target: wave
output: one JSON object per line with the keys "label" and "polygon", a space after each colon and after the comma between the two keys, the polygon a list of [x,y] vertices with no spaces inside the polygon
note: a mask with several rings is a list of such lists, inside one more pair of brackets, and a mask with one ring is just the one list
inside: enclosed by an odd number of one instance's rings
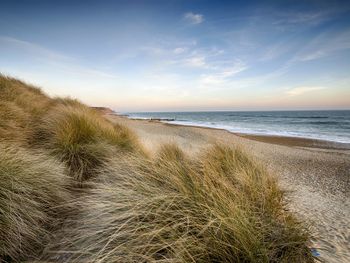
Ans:
{"label": "wave", "polygon": [[155,114],[151,113],[139,114],[130,114],[129,118],[134,118],[150,120],[158,120],[163,122],[184,125],[223,129],[236,133],[240,133],[262,135],[272,135],[298,137],[324,140],[343,143],[350,143],[350,113],[345,115],[326,113],[305,113],[303,116],[302,113],[294,113],[298,116],[281,112],[277,113],[226,113],[211,112],[205,113],[167,113]]}
{"label": "wave", "polygon": [[[235,117],[237,117],[242,118],[240,117],[247,118],[274,118],[291,119],[327,119],[331,117],[327,116],[293,116],[275,115],[250,115],[232,114],[228,114],[224,116]],[[334,118],[333,115],[332,118]],[[338,116],[335,117],[338,118]]]}
{"label": "wave", "polygon": [[294,121],[296,122],[290,121],[292,122],[288,122],[288,124],[303,125],[340,125],[341,123],[342,122],[334,121],[306,121],[300,122]]}
{"label": "wave", "polygon": [[223,129],[234,133],[238,133],[256,135],[266,135],[277,136],[292,137],[305,138],[323,140],[331,142],[342,143],[346,143],[346,144],[350,143],[350,138],[347,136],[328,135],[322,134],[317,134],[309,132],[295,131],[275,131],[267,129],[255,129],[240,127],[235,127],[231,125],[226,125],[215,123],[216,124],[210,123],[197,122],[189,121],[174,121],[170,123],[181,125],[190,126],[204,127],[208,128]]}

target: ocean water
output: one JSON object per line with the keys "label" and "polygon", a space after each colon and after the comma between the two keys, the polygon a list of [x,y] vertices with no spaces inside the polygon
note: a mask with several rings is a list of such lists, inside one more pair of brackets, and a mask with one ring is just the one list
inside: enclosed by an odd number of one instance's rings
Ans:
{"label": "ocean water", "polygon": [[127,113],[129,118],[153,119],[159,119],[163,121],[176,124],[209,127],[225,129],[232,132],[259,135],[270,135],[287,136],[307,138],[318,139],[342,143],[350,143],[350,110],[341,110],[337,111],[244,111],[233,111],[193,112],[147,112]]}

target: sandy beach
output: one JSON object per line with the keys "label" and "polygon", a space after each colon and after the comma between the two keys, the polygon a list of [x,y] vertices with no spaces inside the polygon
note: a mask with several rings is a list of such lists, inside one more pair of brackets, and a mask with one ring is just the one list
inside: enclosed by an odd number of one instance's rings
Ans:
{"label": "sandy beach", "polygon": [[242,148],[261,162],[274,174],[279,178],[280,185],[287,191],[286,197],[291,201],[289,209],[295,211],[301,220],[309,222],[315,240],[313,245],[320,254],[319,259],[325,262],[350,262],[350,193],[349,189],[350,183],[350,151],[348,147],[325,142],[306,139],[268,136],[252,136],[241,134],[234,134],[224,130],[176,125],[169,124],[156,121],[138,120],[133,120],[114,115],[107,115],[107,118],[114,122],[123,123],[137,133],[147,150],[152,154],[162,143],[177,143],[187,154],[194,155],[210,145],[217,142]]}

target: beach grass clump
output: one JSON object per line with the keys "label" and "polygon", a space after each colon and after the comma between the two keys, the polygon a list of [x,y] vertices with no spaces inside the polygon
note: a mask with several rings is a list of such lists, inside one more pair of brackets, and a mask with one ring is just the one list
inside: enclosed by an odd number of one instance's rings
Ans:
{"label": "beach grass clump", "polygon": [[100,172],[109,179],[90,187],[88,195],[69,204],[82,212],[78,215],[72,215],[71,225],[62,231],[60,242],[51,246],[47,252],[52,255],[63,254],[67,262],[312,262],[312,257],[308,248],[309,236],[306,228],[285,209],[283,194],[274,178],[262,167],[251,159],[242,151],[223,146],[215,146],[204,153],[199,158],[189,159],[176,145],[166,145],[161,149],[156,158],[150,159],[135,157],[115,158],[109,161],[109,165]]}
{"label": "beach grass clump", "polygon": [[0,144],[0,262],[16,262],[36,256],[42,250],[44,245],[48,242],[50,229],[58,225],[60,216],[62,216],[62,210],[56,207],[68,201],[70,195],[68,189],[70,177],[64,175],[64,166],[42,153],[34,153],[14,145],[4,144]]}
{"label": "beach grass clump", "polygon": [[34,130],[33,143],[49,149],[51,153],[58,157],[67,164],[70,172],[79,182],[83,181],[91,177],[97,173],[98,168],[102,166],[107,158],[117,153],[138,151],[140,148],[136,136],[127,128],[117,124],[114,125],[101,116],[98,112],[83,105],[74,102],[67,105],[59,105],[55,107],[46,115],[42,119]]}
{"label": "beach grass clump", "polygon": [[32,86],[17,79],[5,76],[0,74],[0,102],[12,102],[20,108],[25,112],[29,114],[33,117],[36,117],[41,114],[45,113],[52,103],[52,100],[38,88]]}

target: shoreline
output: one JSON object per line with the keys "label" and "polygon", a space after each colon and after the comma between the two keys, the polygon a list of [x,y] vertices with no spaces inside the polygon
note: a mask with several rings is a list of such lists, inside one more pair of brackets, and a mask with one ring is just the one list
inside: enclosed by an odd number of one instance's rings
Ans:
{"label": "shoreline", "polygon": [[334,150],[350,150],[350,143],[343,143],[316,139],[300,137],[283,136],[273,135],[258,135],[239,133],[232,133],[238,136],[252,140],[267,143],[287,146],[294,147],[299,147],[318,148]]}
{"label": "shoreline", "polygon": [[161,123],[165,125],[196,128],[215,130],[220,130],[225,131],[240,137],[251,140],[271,144],[287,146],[292,147],[298,147],[317,148],[333,150],[350,150],[350,143],[346,143],[312,138],[300,137],[286,136],[280,135],[258,134],[254,134],[238,132],[233,132],[223,128],[212,127],[196,125],[189,125],[174,123],[158,119],[129,118],[128,116],[116,114],[112,114],[121,118],[125,118],[132,121],[143,121],[157,123]]}

